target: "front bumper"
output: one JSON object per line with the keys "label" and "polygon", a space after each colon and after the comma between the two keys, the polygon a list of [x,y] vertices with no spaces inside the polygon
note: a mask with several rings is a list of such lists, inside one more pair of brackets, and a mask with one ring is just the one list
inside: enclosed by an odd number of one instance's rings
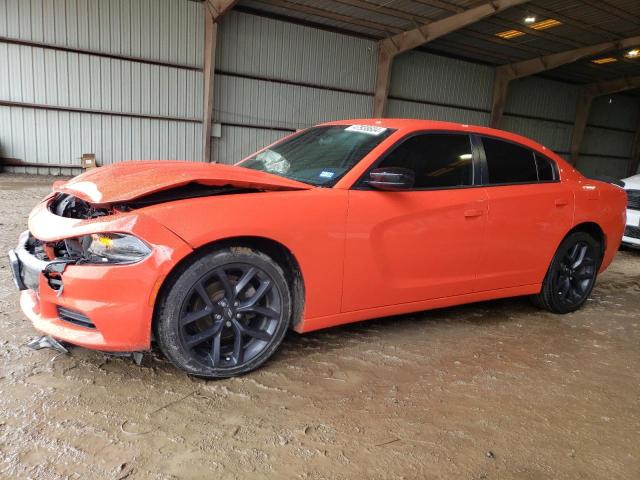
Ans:
{"label": "front bumper", "polygon": [[45,261],[38,258],[33,255],[28,251],[27,246],[29,238],[29,231],[24,231],[19,237],[18,245],[15,250],[10,250],[8,253],[11,271],[15,285],[20,290],[28,290],[26,289],[38,290],[40,277],[41,275],[60,274],[63,272],[67,264],[72,262],[59,260],[51,261]]}
{"label": "front bumper", "polygon": [[[152,248],[152,253],[141,262],[128,265],[77,265],[57,260],[46,262],[31,254],[25,246],[30,232],[24,232],[20,237],[17,248],[9,253],[11,268],[16,286],[22,291],[19,305],[38,331],[78,346],[107,351],[139,351],[150,349],[152,319],[155,299],[163,281],[176,263],[191,252],[191,248],[181,239],[161,225],[140,213],[136,213],[83,221],[66,219],[50,213],[44,201],[30,214],[29,227],[34,236],[43,241],[53,241],[92,233],[115,232],[130,233],[144,239]],[[60,313],[69,311],[77,313],[89,320],[89,324],[78,324]],[[52,283],[47,272],[56,271],[57,283]]]}
{"label": "front bumper", "polygon": [[624,234],[622,239],[622,243],[629,246],[636,247],[640,247],[640,210],[627,209],[627,221]]}

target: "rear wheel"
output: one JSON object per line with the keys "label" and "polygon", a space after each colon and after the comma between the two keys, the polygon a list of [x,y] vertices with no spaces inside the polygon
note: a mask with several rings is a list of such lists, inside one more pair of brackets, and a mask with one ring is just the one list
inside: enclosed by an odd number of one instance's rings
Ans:
{"label": "rear wheel", "polygon": [[204,377],[221,378],[238,375],[255,369],[270,357],[280,344],[287,330],[291,314],[291,297],[284,273],[278,264],[265,254],[248,248],[240,247],[220,250],[199,256],[186,265],[165,293],[160,302],[155,327],[158,342],[162,351],[175,365],[191,374]]}
{"label": "rear wheel", "polygon": [[590,235],[583,232],[575,232],[566,237],[558,249],[553,259],[543,283],[540,293],[532,297],[533,303],[554,313],[567,313],[577,310],[585,303],[593,288],[601,261],[601,245]]}

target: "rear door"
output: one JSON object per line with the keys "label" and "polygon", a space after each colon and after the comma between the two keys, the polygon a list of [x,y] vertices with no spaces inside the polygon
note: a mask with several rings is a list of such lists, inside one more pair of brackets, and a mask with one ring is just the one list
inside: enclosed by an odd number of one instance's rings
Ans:
{"label": "rear door", "polygon": [[[478,254],[482,246],[487,218],[487,202],[485,189],[474,184],[474,178],[479,175],[479,157],[474,163],[474,150],[469,135],[456,133],[429,133],[419,133],[401,141],[372,168],[400,167],[414,171],[416,180],[413,188],[401,191],[379,191],[367,186],[364,179],[349,192],[343,295],[343,311],[351,311],[470,293],[480,288],[477,281]],[[476,164],[478,175],[474,174]]]}
{"label": "rear door", "polygon": [[518,144],[491,137],[481,137],[483,160],[483,182],[486,186],[489,205],[487,224],[487,237],[479,271],[479,278],[486,290],[498,289],[540,283],[561,240],[572,225],[574,202],[572,192],[560,181],[558,167],[554,161],[532,150]]}

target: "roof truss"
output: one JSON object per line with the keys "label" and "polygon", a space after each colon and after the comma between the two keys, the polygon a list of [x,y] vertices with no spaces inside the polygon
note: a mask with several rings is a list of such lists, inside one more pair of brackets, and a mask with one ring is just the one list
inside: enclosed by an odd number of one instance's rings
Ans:
{"label": "roof truss", "polygon": [[394,58],[400,54],[416,48],[452,32],[456,31],[509,8],[526,2],[528,0],[493,0],[449,16],[442,19],[424,24],[414,29],[396,34],[378,42],[378,61],[375,92],[374,97],[374,117],[380,117],[384,115],[388,93],[392,66]]}
{"label": "roof truss", "polygon": [[495,128],[499,127],[506,103],[509,83],[513,80],[524,77],[533,75],[571,63],[590,56],[613,50],[620,50],[638,45],[640,45],[640,36],[634,36],[620,40],[600,43],[595,45],[581,47],[557,53],[551,54],[498,67],[495,76],[491,118],[490,125]]}

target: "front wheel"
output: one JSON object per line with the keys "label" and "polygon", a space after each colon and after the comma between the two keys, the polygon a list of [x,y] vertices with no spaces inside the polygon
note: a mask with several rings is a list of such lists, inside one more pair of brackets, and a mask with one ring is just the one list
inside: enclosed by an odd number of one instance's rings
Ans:
{"label": "front wheel", "polygon": [[162,351],[174,364],[188,373],[202,377],[217,378],[231,377],[251,371],[268,359],[278,347],[287,331],[291,315],[291,297],[284,273],[278,264],[265,254],[245,247],[224,249],[200,255],[184,266],[160,300],[155,326],[157,340]]}
{"label": "front wheel", "polygon": [[554,313],[567,313],[577,310],[585,303],[593,288],[601,261],[601,245],[590,235],[583,232],[575,232],[566,237],[556,252],[543,283],[540,293],[532,297],[533,303]]}

